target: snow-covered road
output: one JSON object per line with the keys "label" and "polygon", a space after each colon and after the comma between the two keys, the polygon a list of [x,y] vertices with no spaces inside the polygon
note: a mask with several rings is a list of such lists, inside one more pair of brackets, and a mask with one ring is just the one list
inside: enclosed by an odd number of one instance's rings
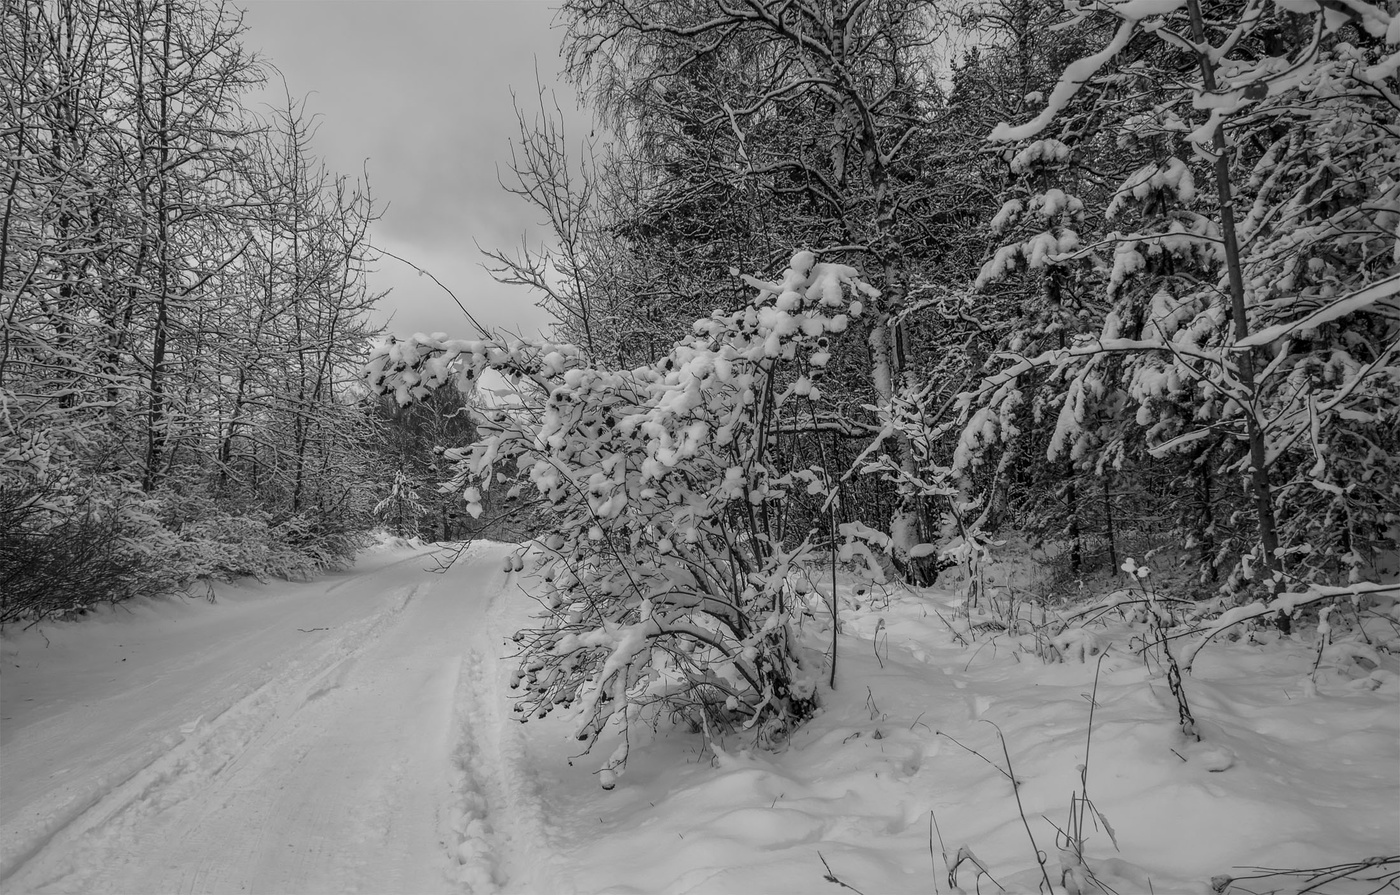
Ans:
{"label": "snow-covered road", "polygon": [[233,589],[214,606],[146,607],[84,625],[56,626],[51,647],[30,636],[7,644],[0,680],[0,887],[7,891],[138,892],[406,892],[559,889],[549,864],[532,849],[545,835],[521,748],[499,716],[502,639],[514,628],[502,618],[501,546],[479,546],[443,576],[428,551],[373,554],[350,572],[305,584]]}
{"label": "snow-covered road", "polygon": [[[981,867],[1010,893],[1039,893],[1045,871],[1060,879],[1064,854],[1052,853],[1072,793],[1091,789],[1094,808],[1117,832],[1085,827],[1087,865],[1118,892],[1201,893],[1218,873],[1243,875],[1231,892],[1263,891],[1245,868],[1323,868],[1394,855],[1311,895],[1380,892],[1376,880],[1399,872],[1400,667],[1389,647],[1376,667],[1318,667],[1314,643],[1268,630],[1206,651],[1187,685],[1205,740],[1185,739],[1167,685],[1131,650],[1135,629],[1122,621],[1089,630],[1107,659],[1043,664],[1002,636],[980,640],[944,622],[957,613],[950,593],[890,591],[875,601],[843,585],[840,687],[821,690],[823,708],[777,752],[756,751],[746,730],[707,747],[699,736],[659,721],[633,730],[626,778],[604,793],[594,773],[619,740],[614,730],[585,758],[564,712],[523,725],[510,720],[511,639],[535,606],[501,570],[511,546],[479,543],[442,575],[432,549],[396,543],[366,553],[353,570],[306,583],[223,586],[216,603],[151,600],[0,639],[0,895],[23,893],[579,893],[701,895],[836,893],[833,878],[864,893],[925,893],[959,865],[964,890],[995,891]],[[831,636],[820,615],[804,620],[816,664]],[[1372,637],[1394,639],[1400,613],[1372,619]],[[1302,869],[1273,890],[1298,892],[1310,878]],[[1016,789],[996,759],[1015,763]],[[965,846],[984,864],[958,863]]]}

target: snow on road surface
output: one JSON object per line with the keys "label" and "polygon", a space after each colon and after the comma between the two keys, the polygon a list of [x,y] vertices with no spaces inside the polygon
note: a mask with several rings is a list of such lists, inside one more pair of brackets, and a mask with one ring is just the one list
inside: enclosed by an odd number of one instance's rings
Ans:
{"label": "snow on road surface", "polygon": [[503,624],[501,547],[483,544],[441,576],[429,550],[379,553],[349,572],[305,584],[232,589],[214,606],[151,605],[86,624],[51,627],[52,646],[31,635],[6,644],[0,724],[0,884],[6,892],[424,892],[559,889],[547,857],[537,854],[539,810],[530,811],[530,775],[508,765],[525,754],[499,719],[502,642],[515,627]]}
{"label": "snow on road surface", "polygon": [[[0,892],[251,893],[813,893],[1040,892],[1045,874],[1063,888],[1070,795],[1087,791],[1097,812],[1083,826],[1087,865],[1117,894],[1211,892],[1301,892],[1328,895],[1400,891],[1400,607],[1369,619],[1378,667],[1319,656],[1310,635],[1263,631],[1207,649],[1186,684],[1204,741],[1183,737],[1166,683],[1133,651],[1134,628],[1119,621],[1084,629],[1096,652],[1045,665],[1008,635],[954,634],[951,593],[893,591],[876,598],[843,588],[838,689],[822,688],[823,708],[777,752],[759,752],[744,731],[709,749],[697,735],[664,723],[634,733],[626,774],[613,792],[603,792],[594,773],[618,741],[613,731],[586,757],[563,716],[516,724],[507,695],[514,633],[534,606],[501,569],[511,545],[475,544],[446,574],[437,574],[434,548],[397,545],[365,554],[353,570],[306,583],[221,587],[217,603],[162,600],[103,612],[96,619],[4,634],[0,675]],[[1259,870],[1352,865],[1384,858],[1344,877]],[[830,633],[819,612],[802,622],[817,661]]]}

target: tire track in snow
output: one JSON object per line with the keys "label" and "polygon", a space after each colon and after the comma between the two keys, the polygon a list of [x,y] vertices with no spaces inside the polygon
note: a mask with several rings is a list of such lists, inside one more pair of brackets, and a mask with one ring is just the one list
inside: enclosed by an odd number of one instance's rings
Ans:
{"label": "tire track in snow", "polygon": [[549,824],[539,781],[528,768],[524,725],[506,715],[506,670],[494,647],[516,629],[506,618],[502,600],[514,582],[512,575],[492,589],[484,625],[478,633],[475,648],[463,658],[456,686],[454,724],[460,738],[453,755],[453,781],[457,802],[452,809],[453,857],[458,866],[456,880],[477,895],[497,891],[566,893],[575,888],[559,868],[555,833]]}
{"label": "tire track in snow", "polygon": [[[430,549],[390,562],[375,569],[371,574],[378,575],[390,570],[394,570],[406,564],[427,559],[441,553],[444,548],[440,546],[435,546]],[[326,593],[334,592],[350,584],[363,581],[363,574],[355,574],[352,570],[341,580],[324,589]]]}
{"label": "tire track in snow", "polygon": [[[83,882],[100,869],[108,854],[123,849],[133,831],[146,821],[193,797],[207,797],[213,781],[226,771],[232,771],[255,744],[276,735],[278,726],[314,697],[334,689],[338,668],[348,673],[347,663],[401,617],[423,585],[402,586],[383,609],[350,625],[329,647],[313,659],[292,658],[286,665],[264,664],[251,687],[203,721],[194,722],[189,733],[170,733],[154,749],[140,757],[136,766],[100,778],[93,787],[38,823],[26,839],[5,856],[0,866],[0,884],[31,890],[53,887],[83,889]],[[51,846],[60,846],[68,856],[58,861],[56,871],[34,881],[23,871]]]}
{"label": "tire track in snow", "polygon": [[[179,880],[179,891],[330,892],[430,892],[442,886],[424,885],[410,869],[447,864],[432,852],[439,838],[434,804],[446,759],[454,669],[431,659],[414,664],[419,673],[401,676],[385,675],[385,659],[366,657],[345,687],[302,705],[285,734],[251,752],[246,766],[230,778],[221,778],[224,795],[207,799],[198,816],[179,815],[169,827],[178,831],[178,842],[144,863],[187,868]],[[164,891],[174,888],[170,874],[134,873],[143,890]],[[375,711],[390,702],[390,714],[380,719]],[[441,716],[440,733],[434,730],[433,717]]]}
{"label": "tire track in snow", "polygon": [[[508,715],[501,642],[519,623],[525,607],[503,596],[504,584],[491,572],[508,546],[475,545],[450,573],[392,593],[385,607],[306,643],[307,654],[282,653],[240,677],[253,685],[225,706],[203,701],[175,741],[119,784],[102,787],[96,802],[34,842],[28,857],[9,866],[8,891],[278,891],[461,892],[569,891],[573,888],[553,857],[557,832],[546,816],[541,784],[528,757],[526,730]],[[352,592],[358,606],[374,593],[368,575]]]}
{"label": "tire track in snow", "polygon": [[448,819],[451,832],[450,855],[453,865],[452,881],[463,886],[474,895],[489,895],[507,882],[495,856],[500,852],[491,823],[492,812],[480,770],[486,760],[475,732],[479,714],[476,695],[482,682],[479,656],[473,654],[458,664],[454,698],[453,727],[458,739],[452,754],[449,775],[453,797]]}
{"label": "tire track in snow", "polygon": [[574,889],[558,870],[553,848],[554,836],[547,823],[537,781],[522,763],[524,744],[513,735],[520,722],[503,718],[500,706],[502,695],[496,659],[475,650],[463,659],[457,685],[455,721],[460,738],[453,756],[453,781],[456,800],[452,814],[452,830],[457,834],[452,856],[458,865],[455,880],[475,895],[488,895],[497,891],[565,893]]}

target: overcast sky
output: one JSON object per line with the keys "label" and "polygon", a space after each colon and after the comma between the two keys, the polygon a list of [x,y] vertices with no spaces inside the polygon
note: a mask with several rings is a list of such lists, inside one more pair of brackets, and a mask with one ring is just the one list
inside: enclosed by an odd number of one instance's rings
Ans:
{"label": "overcast sky", "polygon": [[[482,258],[476,247],[512,248],[528,230],[533,244],[545,235],[534,226],[539,214],[500,187],[497,172],[508,173],[509,141],[518,134],[511,96],[512,87],[524,105],[534,101],[536,65],[542,81],[557,90],[560,107],[571,117],[569,138],[574,147],[586,136],[587,117],[576,112],[574,94],[558,81],[560,30],[551,27],[555,8],[544,0],[234,0],[246,11],[244,44],[281,70],[294,97],[307,96],[307,110],[320,118],[313,150],[339,173],[356,175],[365,167],[384,217],[372,228],[372,242],[423,267],[445,283],[484,324],[534,335],[550,320],[526,289],[496,285],[480,266]],[[373,288],[394,290],[379,316],[397,334],[440,331],[463,338],[476,335],[452,301],[436,284],[396,261],[384,259],[370,281]]]}

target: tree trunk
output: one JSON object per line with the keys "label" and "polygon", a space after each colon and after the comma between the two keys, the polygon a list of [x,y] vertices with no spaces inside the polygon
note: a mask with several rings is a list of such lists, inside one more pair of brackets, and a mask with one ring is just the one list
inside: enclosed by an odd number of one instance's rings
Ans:
{"label": "tree trunk", "polygon": [[167,345],[169,329],[169,305],[173,259],[170,244],[170,203],[168,173],[170,154],[170,95],[172,8],[170,0],[163,3],[157,131],[156,201],[155,212],[157,229],[156,240],[157,283],[155,328],[153,333],[147,426],[147,445],[142,488],[148,493],[155,488],[160,478],[160,467],[169,433],[165,375]]}
{"label": "tree trunk", "polygon": [[1067,463],[1064,472],[1066,479],[1065,492],[1069,522],[1070,550],[1070,566],[1073,574],[1079,575],[1083,568],[1083,547],[1082,530],[1079,514],[1079,496],[1072,463]]}
{"label": "tree trunk", "polygon": [[[1265,436],[1253,405],[1255,394],[1254,361],[1252,350],[1236,352],[1240,381],[1250,405],[1240,408],[1245,415],[1250,455],[1251,484],[1257,515],[1257,534],[1262,553],[1264,587],[1271,592],[1277,588],[1280,564],[1277,552],[1279,546]],[[1222,127],[1218,126],[1212,136],[1217,196],[1230,291],[1234,336],[1237,343],[1248,337],[1249,331],[1241,257],[1235,223],[1235,212],[1227,143]],[[1207,47],[1207,39],[1199,0],[1187,0],[1194,40],[1199,47]],[[1213,93],[1217,88],[1215,65],[1208,54],[1201,52],[1198,56],[1205,91]]]}
{"label": "tree trunk", "polygon": [[1110,568],[1110,575],[1116,575],[1119,570],[1119,563],[1112,504],[1111,473],[1105,469],[1102,484],[1106,534],[1109,552]]}
{"label": "tree trunk", "polygon": [[1198,508],[1196,537],[1201,549],[1201,567],[1208,570],[1211,582],[1218,582],[1219,574],[1215,558],[1216,548],[1214,532],[1212,480],[1212,470],[1209,459],[1214,446],[1207,444],[1192,458],[1192,465],[1196,467],[1196,475]]}

